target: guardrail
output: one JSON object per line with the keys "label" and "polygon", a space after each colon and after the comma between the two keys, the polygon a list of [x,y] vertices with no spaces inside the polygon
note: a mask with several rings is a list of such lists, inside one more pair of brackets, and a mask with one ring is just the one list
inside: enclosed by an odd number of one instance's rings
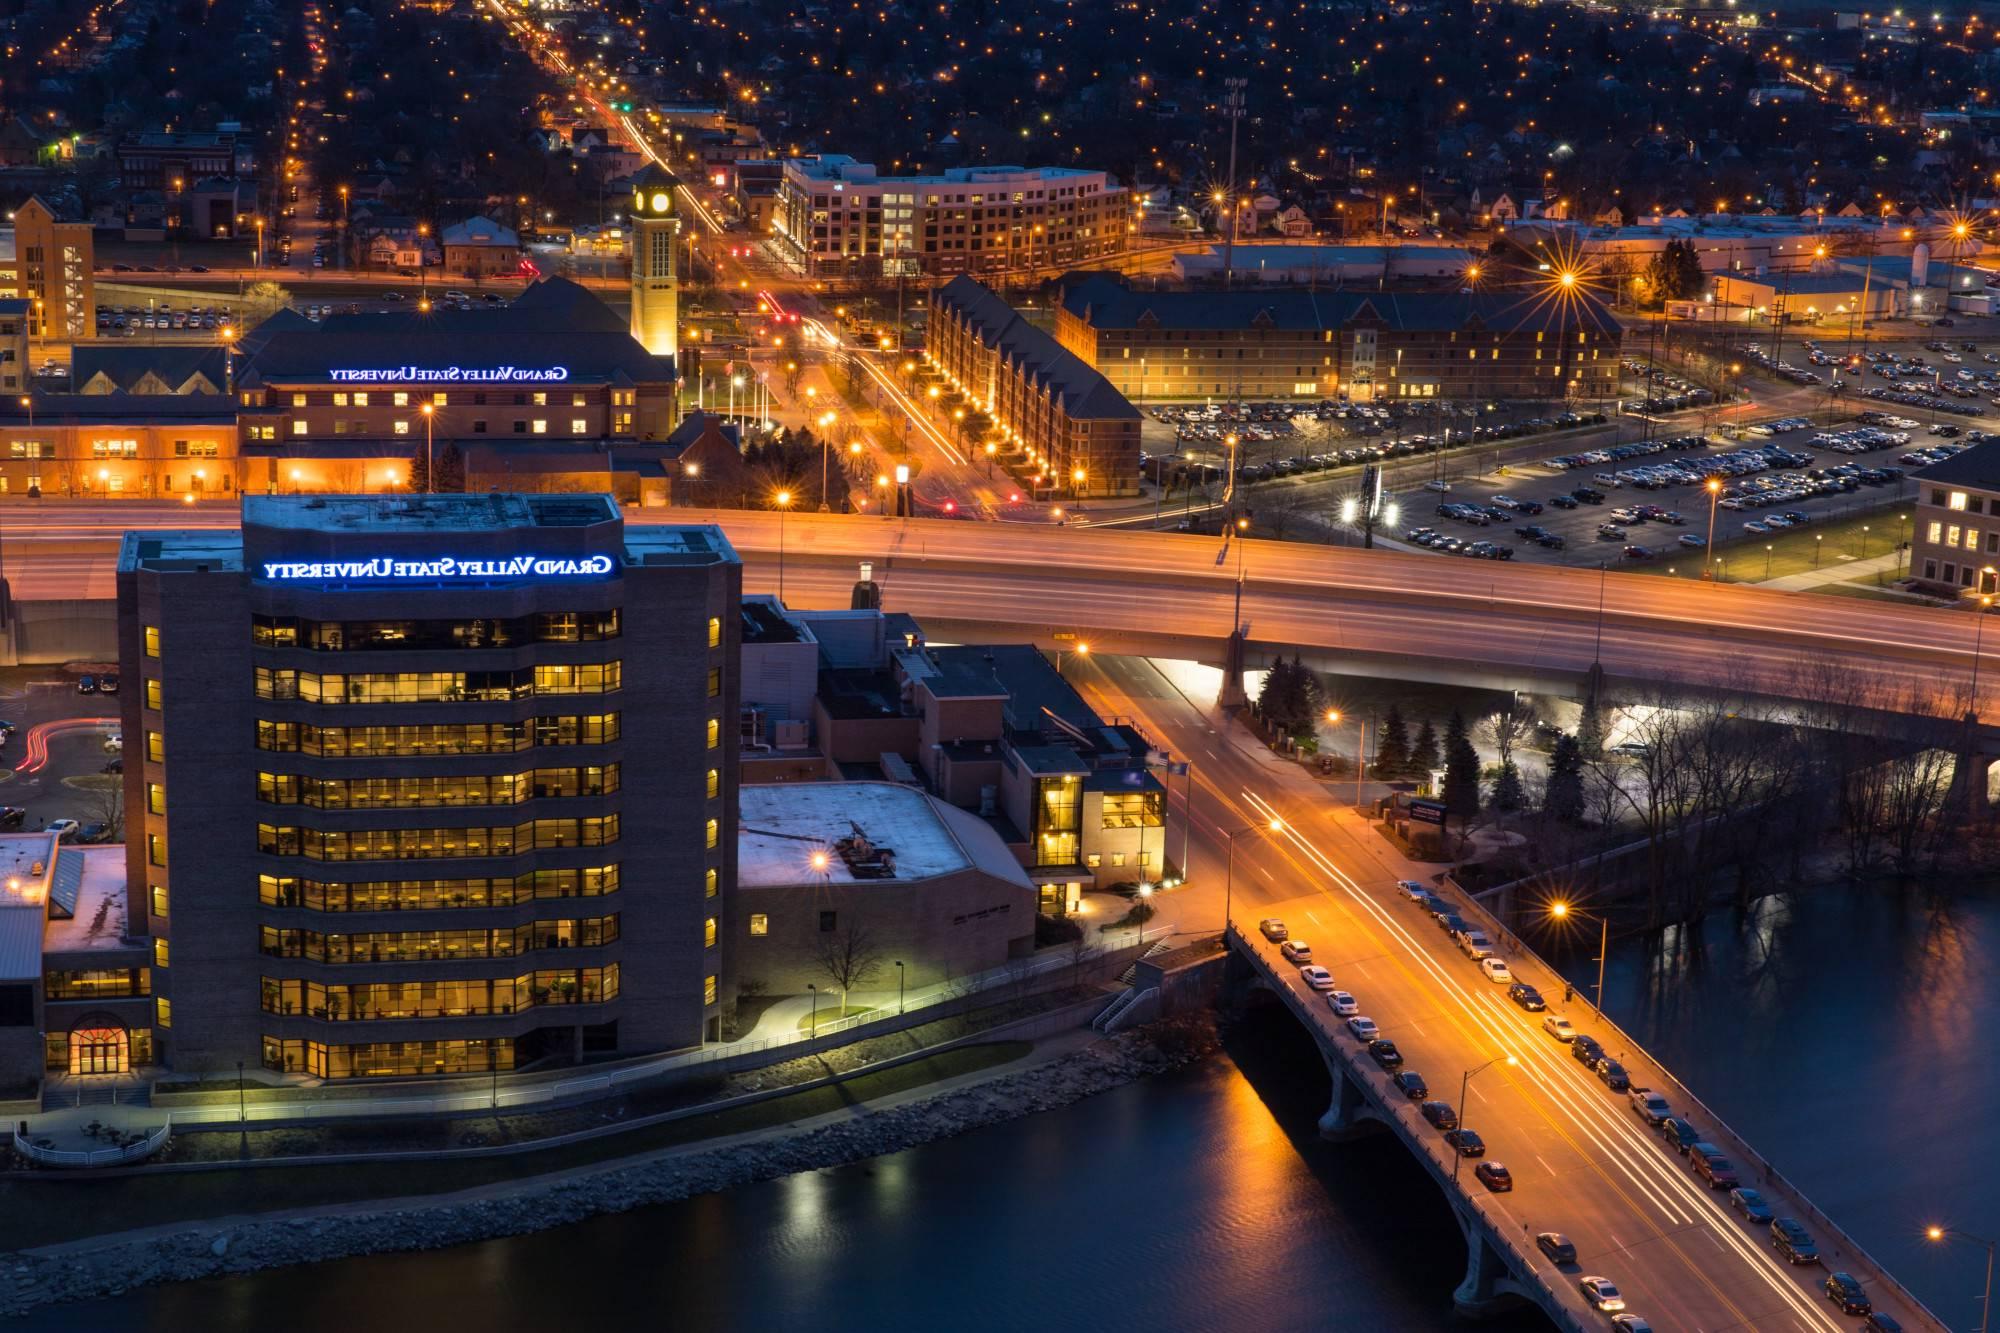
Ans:
{"label": "guardrail", "polygon": [[85,1168],[119,1166],[142,1160],[157,1152],[171,1137],[173,1115],[169,1112],[167,1122],[141,1140],[123,1147],[83,1151],[51,1149],[36,1144],[30,1137],[14,1133],[12,1147],[22,1156],[41,1165],[59,1168]]}
{"label": "guardrail", "polygon": [[[1916,1312],[1943,1329],[1945,1323],[1883,1265],[1866,1252],[1849,1234],[1813,1203],[1805,1193],[1687,1087],[1665,1064],[1656,1058],[1578,990],[1574,1001],[1591,1008],[1597,1022],[1612,1033],[1626,1050],[1637,1051],[1672,1085],[1669,1091],[1731,1138],[1742,1157],[1760,1170],[1766,1182],[1781,1184],[1794,1198],[1817,1230],[1837,1243],[1826,1248],[1845,1253],[1852,1266],[1865,1266],[1881,1284],[1892,1290]],[[1440,886],[1450,889],[1494,932],[1494,938],[1559,977],[1561,973],[1529,947],[1506,925],[1447,873],[1440,878]]]}
{"label": "guardrail", "polygon": [[[617,1069],[524,1087],[504,1087],[496,1080],[488,1090],[415,1097],[291,1098],[177,1107],[173,1117],[183,1127],[393,1116],[478,1113],[591,1099],[637,1082],[705,1070],[724,1071],[766,1063],[773,1051],[810,1055],[844,1042],[835,1039],[870,1028],[884,1035],[962,1010],[980,995],[1005,986],[1023,984],[1075,965],[1059,951],[908,994],[900,1012],[828,1019],[794,1035],[723,1043],[635,1062]],[[1123,951],[1111,951],[1097,966],[1124,965]]]}

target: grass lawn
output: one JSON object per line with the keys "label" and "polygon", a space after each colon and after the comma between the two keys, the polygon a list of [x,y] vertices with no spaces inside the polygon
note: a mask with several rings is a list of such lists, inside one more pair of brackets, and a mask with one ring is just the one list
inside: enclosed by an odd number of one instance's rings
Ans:
{"label": "grass lawn", "polygon": [[107,1232],[218,1217],[456,1191],[612,1160],[624,1156],[782,1125],[1014,1061],[1032,1049],[1029,1042],[994,1042],[959,1048],[878,1073],[863,1074],[833,1085],[536,1153],[482,1158],[223,1170],[96,1179],[33,1177],[20,1172],[0,1178],[0,1250],[54,1243]]}
{"label": "grass lawn", "polygon": [[[1909,524],[1898,519],[1912,513],[1912,502],[1906,497],[1903,502],[1860,511],[1853,508],[1821,518],[1816,511],[1809,526],[1762,536],[1740,535],[1743,524],[1769,511],[1718,511],[1715,555],[1721,563],[1724,582],[1760,582],[1816,569],[1826,570],[1864,558],[1886,555],[1900,539],[1909,539]],[[1620,572],[1646,572],[1665,575],[1670,567],[1678,577],[1697,577],[1704,553],[1699,549],[1679,549],[1668,536],[1666,551],[1650,565],[1620,565]],[[1689,528],[1659,532],[1701,531],[1706,519],[1706,504],[1683,509],[1689,520]],[[1895,576],[1884,570],[1882,580],[1889,583]],[[1852,498],[1858,502],[1868,496],[1866,491]]]}
{"label": "grass lawn", "polygon": [[61,778],[63,785],[77,790],[102,792],[122,789],[123,779],[121,775],[111,774],[88,774]]}
{"label": "grass lawn", "polygon": [[[817,1023],[824,1024],[844,1018],[867,1017],[881,1016],[884,1011],[877,1006],[849,1005],[844,1015],[841,1012],[839,1003],[829,1005],[821,1005],[817,1015]],[[813,1027],[815,1020],[813,1015],[810,1011],[798,1020],[797,1027],[799,1031],[808,1031]]]}

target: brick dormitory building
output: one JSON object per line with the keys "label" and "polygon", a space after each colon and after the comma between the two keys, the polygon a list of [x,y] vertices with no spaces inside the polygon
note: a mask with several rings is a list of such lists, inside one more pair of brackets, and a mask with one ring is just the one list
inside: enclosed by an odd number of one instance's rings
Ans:
{"label": "brick dormitory building", "polygon": [[1258,399],[1595,399],[1616,395],[1622,328],[1600,300],[1581,291],[1562,299],[1515,290],[1422,292],[1347,290],[1150,291],[1103,272],[1067,278],[1056,313],[1055,340],[1105,377],[1116,391],[1138,401],[1235,397]]}
{"label": "brick dormitory building", "polygon": [[1130,401],[1087,362],[1063,348],[1054,337],[1020,316],[1004,299],[974,279],[961,275],[931,293],[926,350],[927,360],[992,420],[994,433],[1012,468],[1042,492],[1080,496],[1130,495],[1138,491],[1141,417]]}

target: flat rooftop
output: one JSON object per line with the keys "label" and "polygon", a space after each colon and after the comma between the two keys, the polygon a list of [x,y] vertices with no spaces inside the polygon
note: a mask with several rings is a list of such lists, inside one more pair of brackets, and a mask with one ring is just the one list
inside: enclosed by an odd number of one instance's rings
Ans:
{"label": "flat rooftop", "polygon": [[614,500],[608,495],[536,495],[497,493],[416,495],[391,497],[356,495],[294,496],[246,496],[243,500],[244,523],[281,530],[331,532],[362,531],[385,532],[484,531],[513,528],[574,527],[612,521],[620,516]]}
{"label": "flat rooftop", "polygon": [[[969,868],[975,862],[948,825],[938,804],[921,791],[891,783],[859,781],[741,786],[739,799],[738,882],[743,887],[773,887],[820,883],[849,884],[927,879]],[[858,831],[876,848],[894,852],[894,875],[878,878],[854,875],[835,845]],[[824,855],[824,866],[814,865],[815,856]]]}
{"label": "flat rooftop", "polygon": [[40,981],[42,974],[43,931],[54,861],[55,836],[51,834],[0,835],[0,981]]}

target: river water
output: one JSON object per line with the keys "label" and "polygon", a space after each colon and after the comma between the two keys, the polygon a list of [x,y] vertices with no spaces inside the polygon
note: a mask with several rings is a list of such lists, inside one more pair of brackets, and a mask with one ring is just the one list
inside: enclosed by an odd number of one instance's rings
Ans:
{"label": "river water", "polygon": [[[1232,1031],[1223,1057],[1071,1106],[885,1158],[516,1238],[424,1254],[375,1257],[135,1292],[117,1299],[41,1311],[16,1329],[352,1332],[357,1329],[499,1330],[589,1327],[928,1330],[1436,1330],[1451,1327],[1450,1292],[1462,1270],[1464,1248],[1439,1192],[1392,1138],[1323,1145],[1312,1130],[1326,1099],[1326,1074],[1307,1040],[1281,1011],[1265,1008]],[[2000,1090],[1989,1036],[2000,1016],[2000,902],[1969,902],[1946,914],[1847,891],[1826,891],[1797,907],[1774,899],[1749,919],[1712,919],[1696,951],[1684,937],[1614,948],[1607,984],[1611,1012],[1957,1328],[1976,1323],[1983,1252],[1923,1242],[1920,1228],[1933,1218],[1981,1235],[2000,1234],[2000,1180],[1979,1128]],[[1503,1333],[1547,1327],[1537,1314],[1482,1326]],[[1566,964],[1581,983],[1596,979],[1586,948]]]}

